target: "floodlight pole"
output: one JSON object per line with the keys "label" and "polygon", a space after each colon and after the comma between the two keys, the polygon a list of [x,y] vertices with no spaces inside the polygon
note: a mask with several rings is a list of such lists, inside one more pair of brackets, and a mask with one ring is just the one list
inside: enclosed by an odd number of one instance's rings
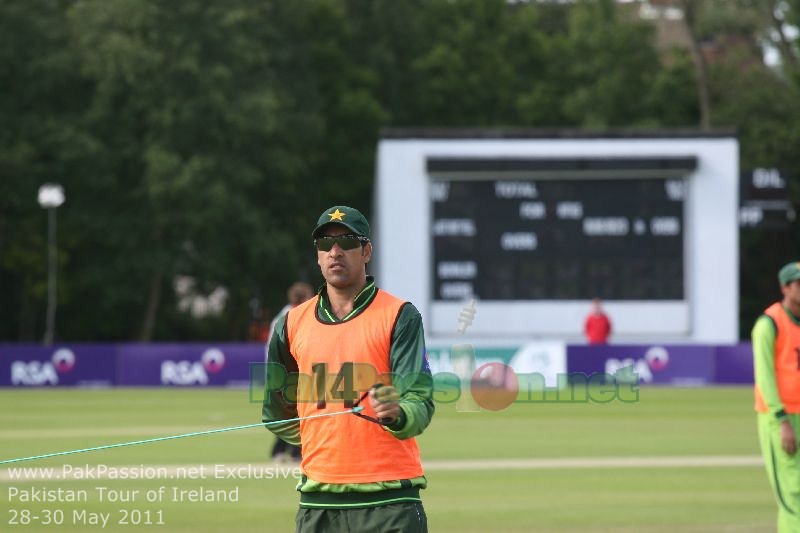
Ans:
{"label": "floodlight pole", "polygon": [[56,230],[56,207],[48,207],[48,297],[46,319],[46,329],[44,339],[44,345],[51,345],[54,339],[55,319],[57,300],[57,253]]}
{"label": "floodlight pole", "polygon": [[63,189],[59,184],[48,183],[40,186],[38,197],[39,205],[48,210],[48,296],[46,316],[46,327],[43,341],[45,345],[51,345],[55,335],[55,320],[57,301],[57,269],[56,210],[64,201]]}

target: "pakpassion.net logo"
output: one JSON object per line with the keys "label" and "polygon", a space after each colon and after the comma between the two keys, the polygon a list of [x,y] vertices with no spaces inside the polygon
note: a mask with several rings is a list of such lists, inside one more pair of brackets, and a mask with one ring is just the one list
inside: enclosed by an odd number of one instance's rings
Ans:
{"label": "pakpassion.net logo", "polygon": [[313,373],[290,372],[279,363],[251,363],[250,368],[250,402],[266,402],[279,401],[292,403],[340,403],[346,408],[377,384],[394,386],[402,394],[409,390],[413,392],[409,399],[422,402],[431,401],[442,404],[456,403],[458,410],[472,411],[481,409],[495,411],[503,410],[516,403],[608,403],[616,400],[626,403],[639,402],[639,378],[632,365],[618,368],[614,373],[600,372],[588,375],[579,372],[557,374],[555,387],[547,387],[544,375],[537,373],[516,373],[510,366],[500,362],[485,363],[465,377],[451,372],[397,374],[389,372],[380,372],[368,363],[345,362],[336,371],[330,371],[326,363],[313,364]]}

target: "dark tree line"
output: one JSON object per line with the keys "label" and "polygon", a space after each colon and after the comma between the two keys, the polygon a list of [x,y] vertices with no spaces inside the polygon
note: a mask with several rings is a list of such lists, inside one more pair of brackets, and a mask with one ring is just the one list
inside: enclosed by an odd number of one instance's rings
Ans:
{"label": "dark tree line", "polygon": [[[377,139],[383,127],[455,127],[608,128],[735,127],[741,142],[742,167],[780,167],[800,176],[800,109],[797,43],[783,29],[798,22],[800,2],[692,0],[674,2],[684,10],[689,47],[659,48],[653,21],[639,16],[642,3],[473,0],[231,0],[227,2],[138,0],[10,0],[0,3],[0,235],[0,341],[39,340],[43,332],[46,297],[47,216],[35,202],[38,186],[50,181],[63,184],[68,201],[58,210],[59,278],[58,338],[66,340],[244,339],[255,305],[266,307],[267,316],[282,306],[286,287],[295,279],[320,282],[308,233],[313,220],[326,206],[343,201],[370,211]],[[773,273],[799,250],[795,224],[782,232],[742,232],[742,332],[776,293]],[[178,279],[191,279],[197,295],[225,287],[228,297],[222,314],[197,319],[182,305],[175,286]],[[782,67],[764,66],[760,45],[772,41]],[[718,52],[711,60],[702,52],[711,46]],[[793,198],[800,198],[797,181],[792,182]]]}

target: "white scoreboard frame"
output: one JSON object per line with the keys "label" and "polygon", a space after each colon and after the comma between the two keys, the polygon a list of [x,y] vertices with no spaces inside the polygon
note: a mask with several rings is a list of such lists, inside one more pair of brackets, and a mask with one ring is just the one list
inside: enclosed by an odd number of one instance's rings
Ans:
{"label": "white scoreboard frame", "polygon": [[[732,132],[701,132],[695,131],[635,133],[537,132],[398,130],[384,132],[378,147],[373,219],[374,260],[370,270],[375,272],[379,286],[415,304],[423,315],[427,336],[435,342],[455,341],[458,315],[465,302],[432,301],[431,217],[430,176],[426,166],[429,158],[501,159],[506,158],[546,159],[695,157],[696,169],[685,176],[687,186],[684,208],[684,249],[685,301],[607,301],[604,305],[614,324],[613,342],[669,342],[732,343],[738,341],[739,271],[738,244],[739,145]],[[583,300],[548,301],[478,301],[478,314],[468,332],[469,339],[504,343],[524,342],[533,338],[556,338],[574,342],[582,338],[582,326],[591,302]]]}

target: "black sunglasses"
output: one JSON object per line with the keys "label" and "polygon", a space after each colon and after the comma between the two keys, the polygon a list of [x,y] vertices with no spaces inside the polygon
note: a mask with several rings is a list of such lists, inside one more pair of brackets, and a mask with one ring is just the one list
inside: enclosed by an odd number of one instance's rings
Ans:
{"label": "black sunglasses", "polygon": [[322,236],[314,239],[314,244],[317,250],[327,252],[331,250],[336,243],[342,250],[351,250],[363,245],[369,241],[367,238],[352,234],[344,234],[346,235],[330,236]]}

